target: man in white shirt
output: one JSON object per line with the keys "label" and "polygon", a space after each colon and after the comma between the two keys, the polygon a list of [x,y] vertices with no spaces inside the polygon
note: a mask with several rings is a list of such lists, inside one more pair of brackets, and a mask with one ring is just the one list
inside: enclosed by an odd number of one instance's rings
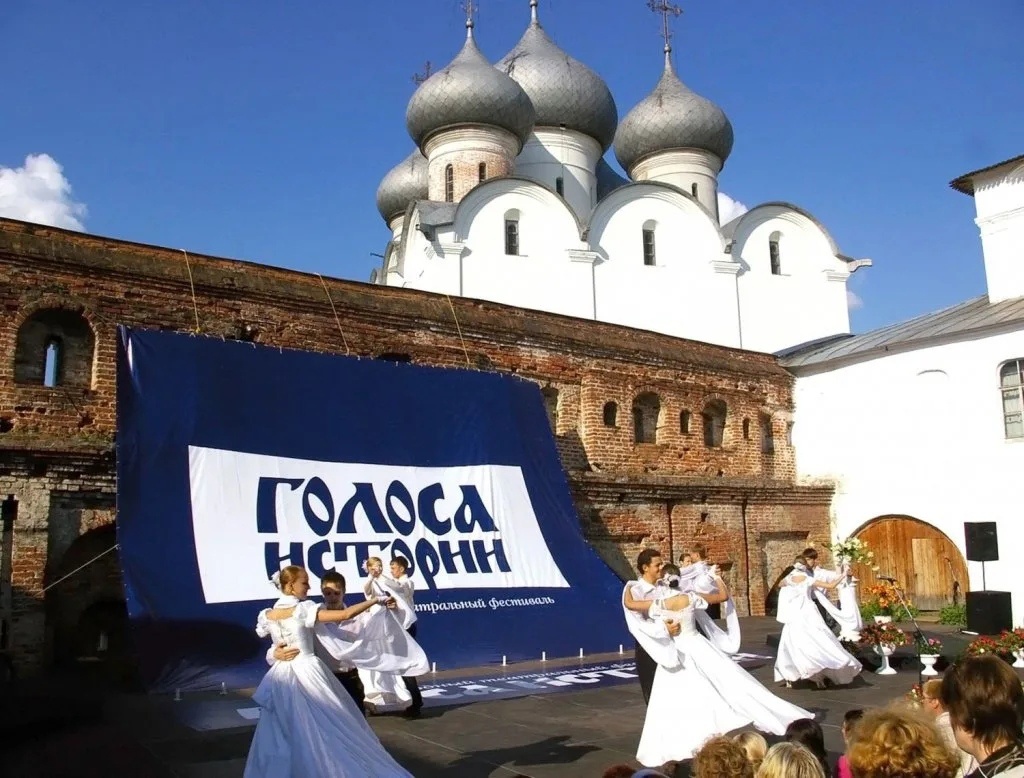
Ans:
{"label": "man in white shirt", "polygon": [[[637,671],[645,704],[649,701],[658,662],[651,656],[650,650],[658,653],[659,648],[669,651],[669,655],[674,657],[674,652],[671,648],[671,638],[679,634],[682,625],[677,622],[655,621],[642,614],[624,608],[627,622],[627,627],[635,639],[635,658]],[[640,575],[637,580],[626,582],[624,592],[628,589],[633,599],[653,602],[657,591],[656,583],[659,579],[663,563],[660,551],[656,549],[643,549],[638,556],[636,567]]]}
{"label": "man in white shirt", "polygon": [[[393,595],[399,602],[399,607],[394,611],[400,620],[402,626],[411,637],[415,639],[417,632],[417,618],[414,607],[414,584],[407,574],[408,560],[402,556],[395,556],[390,563],[391,576],[383,575],[383,565],[380,559],[375,557],[368,559],[367,570],[369,577],[364,587],[364,592],[367,597],[383,595]],[[423,703],[416,677],[406,676],[401,678],[412,699],[411,705],[402,714],[409,718],[416,718],[420,716]]]}

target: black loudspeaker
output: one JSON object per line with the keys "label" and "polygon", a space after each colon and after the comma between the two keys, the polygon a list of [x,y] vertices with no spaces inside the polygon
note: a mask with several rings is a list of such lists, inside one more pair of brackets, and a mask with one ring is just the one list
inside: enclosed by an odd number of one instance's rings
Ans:
{"label": "black loudspeaker", "polygon": [[986,562],[999,560],[998,548],[997,527],[996,522],[964,522],[966,559],[970,561]]}
{"label": "black loudspeaker", "polygon": [[1000,591],[972,591],[966,593],[966,611],[967,631],[982,635],[998,635],[1004,630],[1012,630],[1012,612],[1011,593]]}

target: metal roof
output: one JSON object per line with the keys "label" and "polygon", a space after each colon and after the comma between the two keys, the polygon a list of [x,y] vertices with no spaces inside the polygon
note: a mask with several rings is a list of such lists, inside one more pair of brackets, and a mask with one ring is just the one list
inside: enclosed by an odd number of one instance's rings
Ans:
{"label": "metal roof", "polygon": [[1024,155],[1020,155],[962,175],[950,182],[950,186],[957,191],[969,195],[973,196],[974,192],[973,178],[978,175],[992,171],[1005,165],[1010,165],[1024,160]]}
{"label": "metal roof", "polygon": [[842,335],[778,353],[781,365],[788,368],[810,367],[838,360],[844,360],[870,356],[903,346],[923,345],[926,341],[1019,322],[1024,323],[1024,297],[989,304],[986,294],[952,307],[859,335]]}

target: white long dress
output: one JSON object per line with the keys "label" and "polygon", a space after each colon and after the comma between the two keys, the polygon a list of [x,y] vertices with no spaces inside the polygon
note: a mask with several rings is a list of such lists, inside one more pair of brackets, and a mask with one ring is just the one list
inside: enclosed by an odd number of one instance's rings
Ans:
{"label": "white long dress", "polygon": [[692,758],[708,738],[751,725],[762,731],[783,736],[788,725],[795,720],[813,718],[813,714],[777,697],[696,630],[695,607],[692,602],[685,610],[666,613],[668,617],[681,623],[681,632],[673,641],[682,663],[672,670],[658,664],[636,759],[645,766],[656,767],[670,761],[679,761]]}
{"label": "white long dress", "polygon": [[826,679],[841,685],[849,684],[862,670],[862,664],[846,651],[822,618],[813,601],[813,576],[795,570],[786,578],[779,592],[777,620],[783,624],[774,671],[775,680],[793,682],[804,680],[822,682]]}
{"label": "white long dress", "polygon": [[295,605],[291,617],[278,621],[268,620],[266,609],[259,614],[256,634],[299,649],[299,655],[293,660],[276,662],[265,675],[252,698],[260,707],[260,715],[244,771],[245,778],[412,778],[410,774],[388,754],[348,694],[324,663],[315,655],[317,603],[306,600]]}

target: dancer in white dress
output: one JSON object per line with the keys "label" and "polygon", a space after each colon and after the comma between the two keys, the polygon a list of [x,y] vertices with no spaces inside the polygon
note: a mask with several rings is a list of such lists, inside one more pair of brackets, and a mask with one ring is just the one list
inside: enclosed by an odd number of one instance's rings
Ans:
{"label": "dancer in white dress", "polygon": [[[698,631],[695,624],[695,610],[708,608],[704,598],[692,593],[677,595],[651,603],[642,601],[628,601],[625,606],[640,613],[647,609],[649,617],[680,622],[682,629],[673,642],[679,662],[675,667],[658,665],[636,758],[643,765],[654,768],[668,762],[690,759],[708,738],[748,726],[777,735],[783,735],[791,722],[802,718],[813,718],[813,714],[777,697]],[[723,599],[730,593],[722,579],[717,579],[719,594]]]}
{"label": "dancer in white dress", "polygon": [[365,601],[344,610],[324,610],[316,603],[305,599],[309,586],[308,575],[302,567],[288,566],[277,575],[275,582],[282,594],[272,608],[260,611],[256,634],[299,649],[299,655],[293,660],[276,662],[262,680],[252,698],[260,707],[260,715],[244,771],[244,778],[410,778],[410,774],[389,755],[340,683],[315,653],[316,638],[314,630],[318,622],[340,622],[387,602],[382,598]]}
{"label": "dancer in white dress", "polygon": [[840,685],[849,684],[861,672],[862,664],[847,652],[825,623],[812,598],[815,589],[834,589],[843,579],[828,582],[816,579],[812,570],[802,557],[798,557],[793,569],[783,580],[783,584],[779,591],[777,620],[784,625],[780,639],[774,671],[775,682],[784,681],[788,687],[798,680],[810,680],[822,689],[827,680]]}

